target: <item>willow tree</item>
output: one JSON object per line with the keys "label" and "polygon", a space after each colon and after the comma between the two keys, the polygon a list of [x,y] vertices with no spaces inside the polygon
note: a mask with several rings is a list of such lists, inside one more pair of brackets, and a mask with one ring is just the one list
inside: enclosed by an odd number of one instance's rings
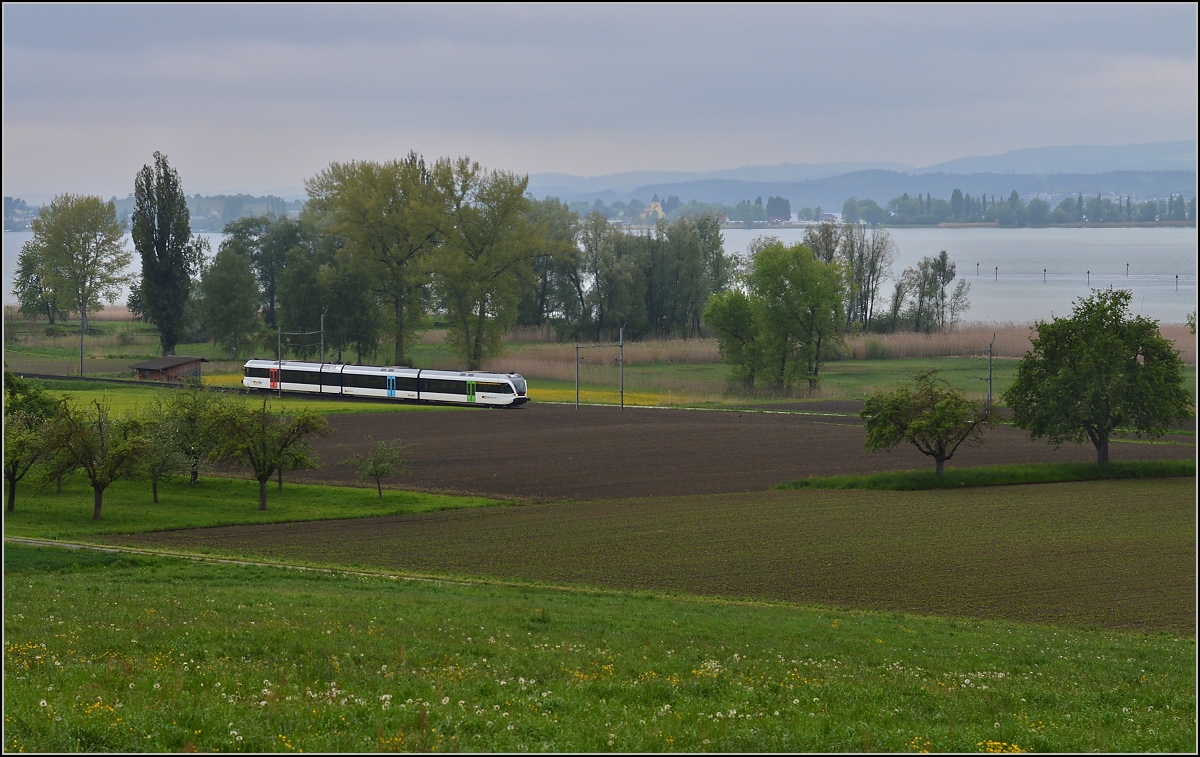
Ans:
{"label": "willow tree", "polygon": [[479,369],[485,356],[496,352],[503,332],[516,321],[521,294],[534,285],[533,260],[544,253],[545,239],[529,221],[530,202],[525,196],[528,180],[505,171],[489,171],[467,158],[439,160],[433,171],[433,185],[442,210],[436,217],[444,243],[437,266],[437,281],[450,319],[449,341],[460,350],[469,371]]}
{"label": "willow tree", "polygon": [[334,163],[305,184],[310,200],[306,212],[326,216],[325,232],[340,238],[345,252],[365,263],[369,271],[375,293],[392,307],[395,326],[395,363],[404,364],[406,336],[419,321],[423,311],[423,290],[428,281],[428,259],[438,242],[437,208],[430,197],[431,173],[420,156],[411,151],[404,160],[380,163],[364,161]]}
{"label": "willow tree", "polygon": [[202,255],[203,245],[192,237],[190,229],[190,215],[178,175],[161,153],[154,152],[154,166],[145,165],[135,179],[135,207],[132,215],[131,234],[135,249],[141,257],[142,276],[131,296],[131,306],[141,318],[154,324],[159,332],[160,344],[164,355],[173,355],[184,316],[184,311],[190,291],[192,276],[196,273]]}

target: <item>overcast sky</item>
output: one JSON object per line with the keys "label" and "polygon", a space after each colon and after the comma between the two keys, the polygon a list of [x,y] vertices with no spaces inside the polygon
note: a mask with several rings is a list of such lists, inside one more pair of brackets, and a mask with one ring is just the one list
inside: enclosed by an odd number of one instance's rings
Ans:
{"label": "overcast sky", "polygon": [[427,156],[468,155],[487,166],[525,173],[556,171],[590,176],[632,170],[696,170],[789,162],[888,161],[925,165],[964,156],[1051,145],[1134,143],[1197,137],[1196,5],[653,6],[463,6],[21,5],[3,4],[3,190],[6,196],[79,192],[126,196],[137,170],[160,149],[179,170],[188,193],[264,192],[297,186],[332,161],[395,158],[415,149]]}

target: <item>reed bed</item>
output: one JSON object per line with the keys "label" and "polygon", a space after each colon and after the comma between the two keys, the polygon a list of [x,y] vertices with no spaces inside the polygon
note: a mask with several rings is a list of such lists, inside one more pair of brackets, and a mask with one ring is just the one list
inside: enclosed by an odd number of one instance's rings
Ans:
{"label": "reed bed", "polygon": [[[944,333],[924,334],[907,332],[888,334],[862,334],[846,340],[846,358],[858,360],[869,359],[926,358],[965,356],[986,356],[989,343],[995,335],[993,355],[998,358],[1022,358],[1031,348],[1031,337],[1034,333],[1032,324],[1003,323],[999,324],[977,324],[971,323]],[[1196,339],[1185,324],[1160,324],[1160,331],[1164,337],[1173,342],[1185,365],[1196,366]]]}
{"label": "reed bed", "polygon": [[886,334],[862,334],[846,340],[846,359],[862,360],[867,359],[927,358],[960,356],[985,355],[994,333],[995,339],[993,355],[997,357],[1016,358],[1024,356],[1030,348],[1031,327],[1027,324],[1006,323],[1002,324],[972,324],[948,332],[928,334],[905,332]]}
{"label": "reed bed", "polygon": [[[721,363],[717,339],[684,339],[666,340],[627,342],[624,347],[625,366],[656,364],[705,364],[713,365]],[[573,343],[517,343],[507,347],[501,357],[492,360],[506,363],[512,360],[531,359],[547,362],[575,363],[575,348]],[[607,343],[601,347],[581,342],[581,358],[589,362],[609,361],[615,366],[618,362],[620,351],[615,343]]]}

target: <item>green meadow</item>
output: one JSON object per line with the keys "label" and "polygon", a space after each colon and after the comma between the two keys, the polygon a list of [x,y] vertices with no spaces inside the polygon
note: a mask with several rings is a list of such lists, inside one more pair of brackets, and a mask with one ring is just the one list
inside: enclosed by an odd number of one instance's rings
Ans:
{"label": "green meadow", "polygon": [[10,751],[835,751],[1190,751],[1195,742],[1195,642],[1172,635],[1073,630],[1028,625],[585,590],[569,591],[331,574],[9,545],[5,552],[5,750]]}

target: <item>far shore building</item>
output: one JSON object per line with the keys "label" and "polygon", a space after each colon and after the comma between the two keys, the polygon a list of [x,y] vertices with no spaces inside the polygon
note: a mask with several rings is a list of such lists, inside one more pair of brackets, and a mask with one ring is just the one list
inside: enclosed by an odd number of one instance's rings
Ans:
{"label": "far shore building", "polygon": [[654,220],[660,220],[664,218],[666,214],[663,209],[659,198],[656,193],[650,202],[643,210],[639,217],[643,220],[653,217]]}
{"label": "far shore building", "polygon": [[187,378],[201,378],[201,364],[209,361],[202,357],[176,356],[164,356],[128,366],[134,370],[136,379],[169,382],[177,382]]}

